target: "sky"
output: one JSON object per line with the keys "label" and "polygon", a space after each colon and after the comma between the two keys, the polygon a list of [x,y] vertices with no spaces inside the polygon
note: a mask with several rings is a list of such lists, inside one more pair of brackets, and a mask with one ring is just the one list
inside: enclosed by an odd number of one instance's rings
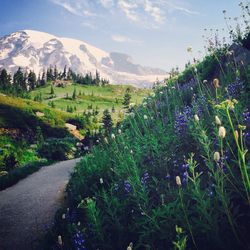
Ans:
{"label": "sky", "polygon": [[[50,33],[57,36],[74,38],[82,40],[108,52],[119,52],[128,54],[133,57],[134,62],[147,66],[155,67],[163,69],[167,71],[176,66],[183,68],[185,64],[190,58],[190,54],[187,53],[187,47],[191,46],[194,52],[194,56],[203,56],[205,43],[204,38],[213,33],[210,29],[214,30],[219,29],[219,34],[221,38],[227,34],[227,29],[223,30],[226,26],[222,11],[227,9],[227,15],[234,17],[239,16],[240,12],[238,5],[239,0],[0,0],[0,37],[19,30],[28,29],[36,30]],[[203,30],[208,28],[208,32]]]}

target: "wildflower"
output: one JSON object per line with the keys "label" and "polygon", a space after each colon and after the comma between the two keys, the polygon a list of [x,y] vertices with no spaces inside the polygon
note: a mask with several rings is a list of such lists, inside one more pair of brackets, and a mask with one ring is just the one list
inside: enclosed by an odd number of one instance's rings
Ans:
{"label": "wildflower", "polygon": [[179,186],[183,185],[181,184],[181,180],[179,176],[176,176],[176,184]]}
{"label": "wildflower", "polygon": [[234,53],[234,51],[232,50],[228,51],[227,54],[228,56],[232,56]]}
{"label": "wildflower", "polygon": [[192,53],[192,47],[190,45],[187,49],[188,54],[189,53]]}
{"label": "wildflower", "polygon": [[118,129],[118,134],[121,134],[122,133],[121,129]]}
{"label": "wildflower", "polygon": [[77,226],[80,226],[81,224],[80,220],[79,222],[78,220]]}
{"label": "wildflower", "polygon": [[198,71],[198,70],[195,66],[194,71],[196,74]]}
{"label": "wildflower", "polygon": [[131,242],[127,248],[127,250],[132,250],[133,248],[133,243]]}
{"label": "wildflower", "polygon": [[133,150],[131,148],[130,153],[133,154]]}
{"label": "wildflower", "polygon": [[114,141],[115,137],[115,136],[112,132],[111,137]]}
{"label": "wildflower", "polygon": [[126,180],[125,182],[124,180],[124,189],[126,193],[130,193],[130,192],[132,189],[132,187],[130,183],[128,183],[130,182]]}
{"label": "wildflower", "polygon": [[147,120],[148,119],[147,115],[142,116],[144,117],[144,120]]}
{"label": "wildflower", "polygon": [[83,233],[81,231],[77,231],[73,236],[73,243],[75,247],[75,249],[82,250],[86,250],[85,246],[84,245],[85,240],[84,237]]}
{"label": "wildflower", "polygon": [[213,81],[213,84],[215,88],[219,88],[219,81],[216,77]]}
{"label": "wildflower", "polygon": [[225,138],[226,134],[226,130],[225,127],[221,126],[220,125],[218,135],[221,139]]}
{"label": "wildflower", "polygon": [[194,116],[194,120],[197,122],[199,122],[199,117],[196,113]]}
{"label": "wildflower", "polygon": [[63,220],[67,217],[66,216],[65,214],[62,214],[62,218]]}
{"label": "wildflower", "polygon": [[214,155],[214,160],[215,162],[219,162],[220,158],[220,153],[219,152],[215,152]]}
{"label": "wildflower", "polygon": [[203,80],[203,84],[207,84],[209,82],[207,80]]}
{"label": "wildflower", "polygon": [[63,245],[62,236],[60,234],[58,237],[58,243],[61,247]]}
{"label": "wildflower", "polygon": [[237,79],[235,82],[228,84],[227,88],[227,92],[229,96],[235,98],[239,97],[244,90],[244,86],[242,81],[239,80],[241,79]]}
{"label": "wildflower", "polygon": [[217,116],[215,116],[215,124],[219,126],[221,125],[221,121],[219,117]]}
{"label": "wildflower", "polygon": [[109,143],[107,138],[105,136],[104,140],[107,145]]}
{"label": "wildflower", "polygon": [[141,179],[141,184],[145,186],[147,183],[150,177],[148,173],[149,172],[145,172]]}
{"label": "wildflower", "polygon": [[100,178],[100,184],[103,184],[104,183],[103,178]]}

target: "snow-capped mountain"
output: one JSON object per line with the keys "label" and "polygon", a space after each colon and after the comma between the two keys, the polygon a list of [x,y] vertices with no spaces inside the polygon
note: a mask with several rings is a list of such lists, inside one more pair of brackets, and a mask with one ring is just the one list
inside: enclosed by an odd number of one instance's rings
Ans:
{"label": "snow-capped mountain", "polygon": [[42,32],[30,30],[23,30],[11,34],[0,39],[0,68],[4,68],[13,73],[19,67],[32,70],[37,74],[51,65],[56,65],[58,69],[62,70],[65,65],[76,72],[83,74],[90,72],[94,73],[97,69],[103,78],[109,79],[111,83],[122,84],[134,84],[138,86],[150,85],[157,79],[162,80],[168,75],[164,70],[147,67],[144,67],[134,63],[131,57],[125,54],[114,52],[109,53],[97,48],[82,41],[68,38],[63,38]]}

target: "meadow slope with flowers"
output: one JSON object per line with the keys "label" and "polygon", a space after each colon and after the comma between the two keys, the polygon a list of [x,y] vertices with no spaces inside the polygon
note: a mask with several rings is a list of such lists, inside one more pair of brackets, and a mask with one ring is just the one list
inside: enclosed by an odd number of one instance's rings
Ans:
{"label": "meadow slope with flowers", "polygon": [[[51,249],[116,249],[158,249],[249,249],[250,215],[250,160],[248,151],[250,146],[250,70],[249,61],[240,59],[242,55],[236,54],[236,50],[232,50],[233,46],[224,46],[223,48],[211,50],[204,60],[190,67],[176,77],[169,80],[166,86],[156,88],[155,94],[147,97],[142,105],[131,110],[124,122],[113,129],[112,134],[101,137],[99,145],[95,146],[90,153],[82,158],[81,162],[77,165],[67,188],[67,205],[57,215],[57,226],[48,237],[54,243]],[[245,53],[250,55],[250,51],[240,45],[235,46]],[[249,32],[246,36],[249,45]]]}

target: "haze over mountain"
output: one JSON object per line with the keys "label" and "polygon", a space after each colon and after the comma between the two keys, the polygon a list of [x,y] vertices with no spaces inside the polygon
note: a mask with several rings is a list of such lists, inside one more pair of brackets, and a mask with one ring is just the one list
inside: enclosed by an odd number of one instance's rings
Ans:
{"label": "haze over mountain", "polygon": [[163,80],[167,75],[166,71],[156,68],[144,67],[138,64],[135,64],[130,56],[125,54],[114,52],[109,53],[86,43],[86,42],[69,38],[61,38],[47,33],[31,30],[22,30],[11,34],[0,39],[0,68],[4,68],[13,73],[19,66],[26,70],[32,70],[37,74],[50,66],[56,65],[58,69],[62,70],[65,66],[69,67],[75,72],[83,74],[90,72],[93,74],[98,70],[103,78],[109,79],[111,83],[122,84],[133,84],[139,86],[147,86],[152,84],[156,79]]}

